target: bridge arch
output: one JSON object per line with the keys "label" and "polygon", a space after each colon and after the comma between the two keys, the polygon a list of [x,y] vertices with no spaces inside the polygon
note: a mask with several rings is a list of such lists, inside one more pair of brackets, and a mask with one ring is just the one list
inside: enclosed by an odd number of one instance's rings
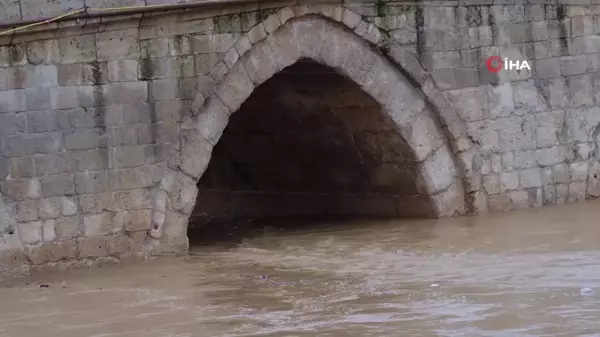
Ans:
{"label": "bridge arch", "polygon": [[[309,59],[329,67],[357,84],[381,106],[384,113],[393,123],[397,131],[406,142],[418,165],[418,174],[415,178],[418,191],[427,196],[437,217],[460,215],[467,211],[466,201],[461,172],[452,148],[456,139],[450,140],[422,92],[416,89],[391,61],[372,46],[380,39],[376,32],[368,32],[373,26],[363,27],[363,34],[357,34],[349,29],[347,22],[345,26],[319,15],[309,14],[296,17],[279,12],[279,24],[274,27],[262,23],[239,40],[235,46],[235,53],[227,53],[231,62],[230,69],[208,98],[198,93],[192,108],[192,115],[182,123],[178,147],[156,192],[153,226],[149,234],[157,240],[159,250],[181,251],[187,249],[187,228],[189,217],[194,207],[198,191],[196,184],[208,166],[213,149],[223,134],[232,113],[236,112],[256,88],[276,74],[302,59]],[[424,90],[431,90],[431,83],[425,83]],[[340,17],[345,21],[350,21],[341,13]]]}

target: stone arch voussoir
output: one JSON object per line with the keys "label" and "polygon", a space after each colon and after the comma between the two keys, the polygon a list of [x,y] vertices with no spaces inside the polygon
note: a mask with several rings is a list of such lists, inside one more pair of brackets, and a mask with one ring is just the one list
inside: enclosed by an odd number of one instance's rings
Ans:
{"label": "stone arch voussoir", "polygon": [[464,191],[450,142],[425,97],[397,68],[395,64],[373,47],[381,40],[381,34],[375,26],[364,21],[357,15],[342,7],[322,5],[318,6],[300,6],[282,9],[265,20],[239,39],[234,48],[237,56],[223,79],[208,97],[196,97],[194,116],[183,122],[179,152],[170,164],[157,192],[154,220],[151,236],[171,246],[185,245],[187,221],[195,203],[197,190],[196,183],[208,165],[213,147],[221,136],[231,113],[235,112],[252,93],[255,88],[283,69],[303,58],[307,58],[328,66],[351,79],[376,100],[397,126],[399,131],[411,148],[420,166],[417,181],[420,191],[430,197],[438,217],[464,214],[466,210]]}

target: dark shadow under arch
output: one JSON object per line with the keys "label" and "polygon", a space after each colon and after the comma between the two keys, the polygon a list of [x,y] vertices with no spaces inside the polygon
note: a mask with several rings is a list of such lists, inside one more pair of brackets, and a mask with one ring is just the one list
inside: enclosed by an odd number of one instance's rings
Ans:
{"label": "dark shadow under arch", "polygon": [[301,223],[306,224],[326,218],[360,216],[407,217],[431,217],[436,215],[431,198],[420,193],[417,184],[419,165],[409,145],[399,133],[392,120],[382,111],[382,107],[349,78],[340,75],[330,68],[308,59],[303,59],[284,69],[256,88],[252,94],[231,117],[221,137],[215,146],[208,166],[198,183],[199,192],[188,232],[191,242],[214,241],[215,237],[252,229],[250,222],[260,218],[260,224],[278,225],[273,217],[297,217],[291,221],[287,219],[281,223],[297,225]]}

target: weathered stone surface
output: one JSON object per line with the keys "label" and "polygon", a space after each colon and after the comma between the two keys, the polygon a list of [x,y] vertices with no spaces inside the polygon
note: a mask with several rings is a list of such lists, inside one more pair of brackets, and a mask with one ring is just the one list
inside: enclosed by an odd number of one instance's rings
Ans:
{"label": "weathered stone surface", "polygon": [[77,257],[77,242],[73,240],[56,243],[46,243],[28,248],[28,256],[34,265],[38,265],[50,262],[54,262],[62,260],[69,260]]}
{"label": "weathered stone surface", "polygon": [[106,237],[89,237],[87,238],[82,238],[78,240],[77,245],[78,254],[80,258],[88,258],[103,257],[108,255],[107,248],[107,241],[108,241]]}

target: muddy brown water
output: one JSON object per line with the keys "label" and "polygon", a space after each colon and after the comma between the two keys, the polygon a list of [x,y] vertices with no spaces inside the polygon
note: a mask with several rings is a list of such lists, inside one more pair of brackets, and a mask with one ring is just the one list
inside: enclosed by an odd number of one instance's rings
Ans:
{"label": "muddy brown water", "polygon": [[[316,225],[285,230],[271,229],[243,239],[236,244],[193,247],[187,258],[164,258],[140,263],[44,275],[35,280],[0,289],[0,336],[86,337],[91,336],[178,336],[499,336],[600,336],[600,295],[580,294],[583,287],[600,292],[600,202],[508,213],[494,216],[439,220],[352,220],[341,226],[324,221]],[[39,288],[39,282],[46,282],[50,288]]]}

